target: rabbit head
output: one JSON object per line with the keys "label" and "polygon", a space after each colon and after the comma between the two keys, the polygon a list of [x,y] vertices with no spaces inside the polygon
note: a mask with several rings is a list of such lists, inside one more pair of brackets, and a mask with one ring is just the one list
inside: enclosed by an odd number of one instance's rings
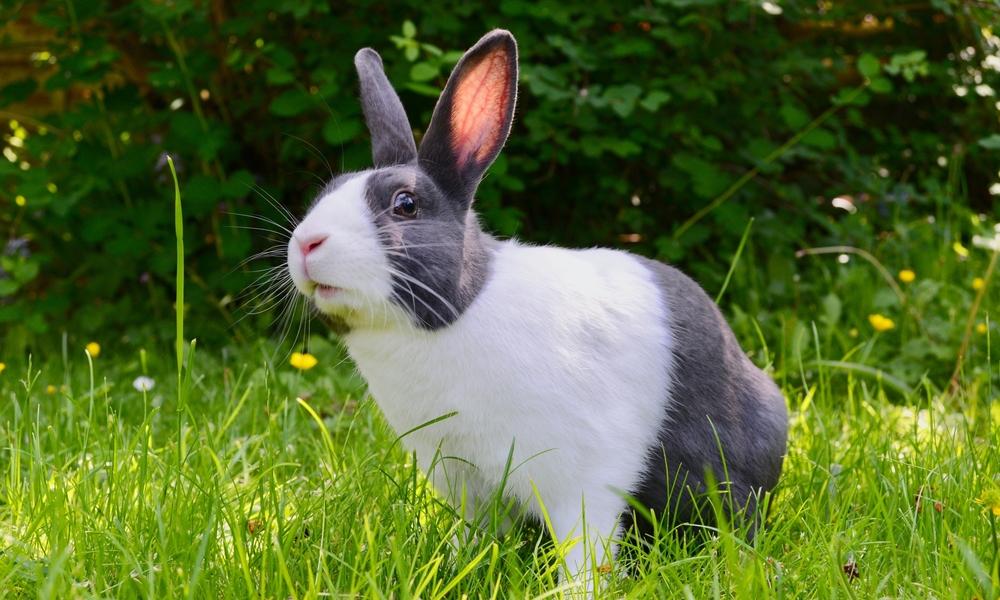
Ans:
{"label": "rabbit head", "polygon": [[296,227],[288,247],[288,268],[298,290],[312,300],[319,311],[343,321],[350,328],[404,323],[423,329],[437,329],[456,321],[488,278],[490,237],[482,232],[471,206],[479,182],[500,151],[510,130],[516,101],[517,47],[511,33],[496,29],[479,40],[456,65],[438,101],[430,123],[418,149],[400,99],[386,77],[379,54],[365,47],[355,55],[364,114],[371,134],[374,169],[341,175],[328,184],[301,223]]}

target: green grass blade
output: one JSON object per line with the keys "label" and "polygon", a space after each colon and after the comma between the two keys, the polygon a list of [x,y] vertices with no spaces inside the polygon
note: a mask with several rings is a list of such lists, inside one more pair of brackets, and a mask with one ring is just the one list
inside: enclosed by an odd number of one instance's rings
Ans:
{"label": "green grass blade", "polygon": [[755,219],[751,217],[746,226],[725,278],[722,286],[715,299],[716,304],[719,303],[729,285],[731,278],[737,266],[750,234]]}

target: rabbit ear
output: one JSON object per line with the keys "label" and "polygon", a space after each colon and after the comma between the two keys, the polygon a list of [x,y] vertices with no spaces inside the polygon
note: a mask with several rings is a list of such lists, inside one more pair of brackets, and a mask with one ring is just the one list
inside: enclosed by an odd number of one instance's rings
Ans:
{"label": "rabbit ear", "polygon": [[360,79],[361,99],[364,114],[372,139],[373,162],[376,168],[404,164],[413,161],[417,155],[415,141],[405,111],[398,96],[385,75],[381,59],[377,52],[369,48],[362,48],[355,56],[354,62]]}
{"label": "rabbit ear", "polygon": [[497,29],[485,35],[463,56],[453,71],[436,105],[431,122],[419,150],[419,164],[448,196],[470,203],[481,177],[499,153],[510,131],[515,106],[518,70],[516,41],[509,31]]}

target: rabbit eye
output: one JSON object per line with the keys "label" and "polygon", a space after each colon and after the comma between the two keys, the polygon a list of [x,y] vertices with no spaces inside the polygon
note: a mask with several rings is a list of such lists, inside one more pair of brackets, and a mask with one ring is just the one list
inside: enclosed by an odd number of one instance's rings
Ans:
{"label": "rabbit eye", "polygon": [[415,217],[417,212],[417,203],[415,197],[409,192],[403,191],[396,194],[393,200],[393,211],[395,215],[410,218]]}

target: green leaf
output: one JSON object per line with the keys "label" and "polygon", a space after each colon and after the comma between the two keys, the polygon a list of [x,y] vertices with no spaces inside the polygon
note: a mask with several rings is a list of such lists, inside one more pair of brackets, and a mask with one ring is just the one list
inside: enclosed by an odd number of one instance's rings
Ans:
{"label": "green leaf", "polygon": [[605,142],[605,147],[614,154],[620,157],[625,157],[637,154],[641,151],[641,147],[637,144],[629,140],[619,139],[612,139]]}
{"label": "green leaf", "polygon": [[461,51],[449,51],[444,53],[441,57],[441,61],[446,64],[453,65],[457,63],[465,53]]}
{"label": "green leaf", "polygon": [[671,95],[667,92],[662,90],[652,90],[639,102],[640,106],[650,112],[656,112],[660,107],[671,99]]}
{"label": "green leaf", "polygon": [[981,139],[978,141],[978,145],[984,148],[991,150],[1000,150],[1000,134],[991,134],[991,135]]}
{"label": "green leaf", "polygon": [[723,143],[717,138],[713,136],[705,136],[699,139],[699,143],[701,146],[713,152],[721,152],[724,148]]}
{"label": "green leaf", "polygon": [[627,84],[618,86],[610,86],[604,92],[603,97],[617,114],[624,118],[629,116],[634,110],[637,101],[642,92],[641,88],[634,84]]}
{"label": "green leaf", "polygon": [[15,263],[12,272],[14,279],[22,284],[28,282],[36,277],[39,271],[40,267],[39,263],[35,260],[27,259],[21,259]]}
{"label": "green leaf", "polygon": [[271,61],[279,68],[286,70],[290,70],[295,66],[296,62],[295,55],[290,51],[280,46],[274,45],[270,45],[267,50],[267,54]]}
{"label": "green leaf", "polygon": [[415,37],[416,33],[416,28],[414,24],[411,20],[408,19],[403,22],[402,27],[402,32],[404,37],[411,39]]}
{"label": "green leaf", "polygon": [[422,43],[420,45],[423,50],[429,54],[435,57],[442,57],[443,51],[439,48],[431,44]]}
{"label": "green leaf", "polygon": [[822,301],[822,305],[824,310],[824,319],[828,325],[833,326],[839,322],[842,312],[842,303],[839,297],[835,294],[831,292],[824,297]]}
{"label": "green leaf", "polygon": [[866,78],[871,79],[878,75],[881,69],[880,61],[873,55],[869,53],[863,53],[856,64],[859,71]]}
{"label": "green leaf", "polygon": [[840,91],[831,98],[832,103],[838,105],[861,106],[867,105],[870,100],[870,96],[865,90],[858,93],[852,88],[838,90]]}
{"label": "green leaf", "polygon": [[692,180],[692,188],[696,195],[705,199],[714,198],[724,190],[729,184],[731,179],[730,175],[720,169],[714,164],[691,154],[679,153],[674,155],[671,161],[676,167],[689,174]]}
{"label": "green leaf", "polygon": [[254,182],[252,174],[245,170],[240,170],[230,174],[227,180],[223,183],[219,192],[219,196],[229,199],[237,199],[245,197],[250,191]]}
{"label": "green leaf", "polygon": [[888,93],[892,91],[892,83],[887,77],[878,76],[871,79],[869,87],[873,92],[880,94]]}
{"label": "green leaf", "polygon": [[265,76],[266,82],[271,85],[284,85],[293,82],[295,79],[292,73],[280,67],[272,67],[266,71]]}
{"label": "green leaf", "polygon": [[19,289],[20,285],[12,279],[0,279],[0,297],[9,296],[15,293]]}
{"label": "green leaf", "polygon": [[810,119],[808,113],[792,104],[783,104],[779,110],[779,113],[784,121],[791,129],[796,130],[800,129],[806,125]]}
{"label": "green leaf", "polygon": [[409,82],[403,85],[404,88],[424,96],[435,98],[439,96],[441,91],[440,88],[421,83],[413,82]]}
{"label": "green leaf", "polygon": [[410,78],[415,81],[421,82],[428,81],[437,77],[439,70],[438,68],[426,62],[418,62],[411,67],[410,74]]}
{"label": "green leaf", "polygon": [[830,132],[824,129],[818,128],[806,134],[802,139],[803,144],[822,150],[828,150],[837,146],[837,138]]}
{"label": "green leaf", "polygon": [[274,99],[271,103],[269,109],[272,114],[281,117],[292,117],[298,115],[312,107],[314,103],[313,99],[310,95],[299,89],[292,89],[284,92]]}
{"label": "green leaf", "polygon": [[358,118],[339,118],[332,116],[325,124],[322,131],[324,140],[329,144],[341,144],[357,137],[364,129],[363,125]]}

